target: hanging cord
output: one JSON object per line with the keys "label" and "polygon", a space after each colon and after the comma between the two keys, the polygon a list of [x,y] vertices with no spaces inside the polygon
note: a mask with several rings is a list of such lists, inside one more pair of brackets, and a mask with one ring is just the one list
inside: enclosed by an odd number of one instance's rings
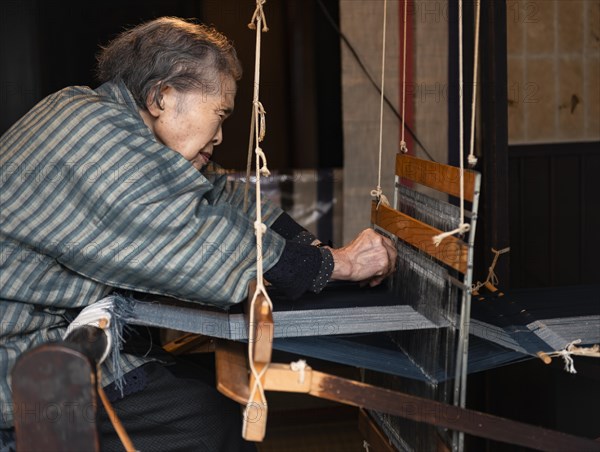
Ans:
{"label": "hanging cord", "polygon": [[261,379],[268,369],[268,365],[264,366],[260,372],[256,369],[253,357],[253,345],[256,339],[256,334],[254,312],[254,307],[258,298],[261,293],[272,311],[272,303],[268,295],[264,284],[262,250],[263,235],[266,231],[266,225],[262,223],[261,200],[261,175],[267,177],[270,173],[267,166],[266,156],[260,147],[260,143],[264,138],[266,132],[265,111],[259,99],[260,68],[261,52],[261,33],[268,31],[263,8],[267,0],[257,0],[255,10],[248,28],[256,30],[255,72],[254,77],[253,114],[251,128],[255,145],[256,169],[256,220],[254,224],[256,237],[256,277],[257,281],[255,292],[250,304],[250,312],[248,349],[249,365],[254,381],[246,407],[244,418],[244,432],[246,429],[250,410],[254,404],[253,400],[258,391],[262,405],[267,405],[264,389]]}
{"label": "hanging cord", "polygon": [[476,0],[475,29],[474,56],[473,81],[473,90],[471,112],[470,148],[470,151],[468,157],[468,163],[470,167],[474,167],[477,163],[477,159],[474,154],[475,124],[476,117],[475,113],[476,109],[478,70],[478,65],[480,18],[480,9],[481,7],[480,0]]}
{"label": "hanging cord", "polygon": [[391,206],[381,187],[382,154],[383,136],[383,110],[384,100],[385,78],[385,61],[386,39],[387,7],[387,0],[384,0],[383,26],[382,41],[381,79],[380,110],[379,136],[378,165],[378,174],[377,189],[371,190],[370,194],[377,199],[377,209],[382,203],[386,206]]}
{"label": "hanging cord", "polygon": [[[256,125],[254,107],[251,116],[251,122],[246,171],[246,179],[244,193],[244,211],[247,211],[249,199],[249,188],[251,171],[252,153],[254,142],[254,131]],[[262,25],[262,32],[268,32],[269,29],[266,23],[266,18],[264,14],[263,6],[266,2],[266,0],[257,0],[257,4],[251,20],[248,25],[249,29],[253,30],[257,29],[257,24],[259,20]],[[264,139],[265,131],[265,121],[263,120],[261,124],[261,135]],[[263,110],[263,119],[264,117],[264,108]]]}
{"label": "hanging cord", "polygon": [[254,142],[254,134],[255,124],[254,119],[255,115],[254,108],[252,108],[251,117],[250,135],[249,140],[247,155],[246,176],[244,190],[244,200],[243,209],[246,213],[248,209],[249,199],[249,191],[251,174],[252,166],[252,162]]}
{"label": "hanging cord", "polygon": [[505,248],[498,251],[493,248],[492,247],[492,251],[495,255],[492,262],[491,266],[489,268],[488,276],[484,282],[478,282],[472,285],[472,292],[476,292],[482,287],[491,284],[495,287],[497,286],[499,281],[497,276],[494,270],[500,255],[506,253],[510,251],[510,246]]}
{"label": "hanging cord", "polygon": [[565,371],[573,374],[577,374],[572,356],[583,356],[600,358],[600,345],[597,344],[590,347],[578,347],[577,345],[581,343],[581,338],[568,343],[563,350],[548,353],[540,352],[537,355],[547,364],[551,363],[551,357],[562,357],[565,364]]}
{"label": "hanging cord", "polygon": [[401,127],[401,132],[400,151],[405,154],[409,152],[408,151],[407,144],[405,140],[405,118],[406,96],[406,67],[407,45],[407,10],[408,0],[404,0],[403,27],[403,68],[402,91],[402,104]]}
{"label": "hanging cord", "polygon": [[[464,194],[464,82],[463,59],[463,1],[458,0],[459,19],[458,23],[459,31],[459,92],[459,138],[460,182],[460,224],[456,229],[433,236],[433,242],[437,247],[447,237],[457,234],[464,234],[470,230],[470,225],[465,223]],[[479,15],[480,13],[480,5],[478,0],[477,5],[475,28],[474,67],[477,68],[478,62]],[[471,128],[471,149],[469,157],[470,161],[475,158],[473,154],[474,148],[475,104],[473,102]],[[476,86],[477,76],[477,72],[474,72],[474,86]]]}

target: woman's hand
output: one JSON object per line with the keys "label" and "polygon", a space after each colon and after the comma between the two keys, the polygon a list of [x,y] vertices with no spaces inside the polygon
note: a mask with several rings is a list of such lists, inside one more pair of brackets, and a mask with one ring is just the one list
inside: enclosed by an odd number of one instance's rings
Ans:
{"label": "woman's hand", "polygon": [[352,241],[347,245],[338,249],[331,249],[334,261],[334,268],[331,279],[336,280],[358,281],[367,282],[373,287],[379,284],[387,277],[395,271],[397,252],[395,247],[390,239],[379,234],[372,229],[365,229]]}

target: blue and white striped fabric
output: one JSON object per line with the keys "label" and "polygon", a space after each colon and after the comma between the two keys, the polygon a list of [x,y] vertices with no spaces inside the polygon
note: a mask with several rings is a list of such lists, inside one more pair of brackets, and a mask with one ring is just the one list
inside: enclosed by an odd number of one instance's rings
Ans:
{"label": "blue and white striped fabric", "polygon": [[[10,388],[10,371],[16,359],[24,350],[50,340],[59,340],[66,327],[68,310],[89,305],[117,289],[134,290],[225,307],[246,297],[248,282],[255,277],[254,204],[247,213],[242,212],[243,190],[231,185],[219,171],[199,173],[179,154],[159,143],[142,121],[131,95],[122,84],[108,83],[95,90],[84,87],[69,87],[45,98],[0,138],[0,402],[0,428],[13,424]],[[277,262],[285,246],[285,239],[269,229],[264,238],[264,266],[267,271]],[[279,208],[270,205],[263,207],[263,220],[270,226],[282,212]],[[122,354],[122,365],[125,372],[139,366],[143,360]],[[111,369],[103,369],[105,384],[113,378]]]}

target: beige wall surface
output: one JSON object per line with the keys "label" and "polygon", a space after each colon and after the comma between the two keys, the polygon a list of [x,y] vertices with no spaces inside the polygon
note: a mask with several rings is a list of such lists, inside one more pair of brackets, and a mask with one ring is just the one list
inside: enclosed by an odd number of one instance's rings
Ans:
{"label": "beige wall surface", "polygon": [[[371,84],[346,46],[342,43],[342,96],[344,139],[344,150],[343,243],[349,242],[360,230],[370,226],[370,191],[377,187],[379,136],[380,96]],[[341,29],[357,52],[372,76],[379,84],[381,79],[382,40],[383,20],[383,0],[357,1],[352,0],[340,0],[340,17]],[[385,93],[394,105],[399,109],[399,58],[398,1],[388,0],[386,44]],[[394,161],[399,143],[399,123],[388,107],[384,108],[382,178],[381,185],[385,194],[392,198],[394,179]]]}
{"label": "beige wall surface", "polygon": [[507,0],[507,26],[509,142],[514,144],[584,141],[600,140],[600,0]]}
{"label": "beige wall surface", "polygon": [[[416,0],[408,10],[408,20],[413,26],[413,52],[413,63],[414,73],[407,75],[406,102],[412,106],[414,117],[410,125],[429,152],[437,161],[446,162],[448,149],[447,140],[448,131],[447,110],[448,93],[447,78],[447,51],[448,13],[446,0]],[[342,44],[342,75],[344,143],[344,165],[343,234],[344,242],[351,240],[357,232],[370,225],[370,191],[377,186],[378,174],[379,116],[380,96],[370,83],[346,47]],[[352,0],[340,0],[341,28],[378,84],[381,78],[383,0],[356,1]],[[401,2],[388,0],[385,76],[385,93],[397,110],[401,112],[402,69],[401,65],[403,50],[400,46],[400,10]],[[381,187],[391,201],[393,197],[395,156],[399,150],[401,125],[387,105],[384,109]],[[410,152],[420,157],[427,158],[416,145]]]}

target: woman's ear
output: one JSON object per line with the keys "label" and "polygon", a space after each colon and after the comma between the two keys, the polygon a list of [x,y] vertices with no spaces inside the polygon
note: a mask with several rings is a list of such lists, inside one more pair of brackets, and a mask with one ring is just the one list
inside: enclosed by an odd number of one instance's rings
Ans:
{"label": "woman's ear", "polygon": [[153,117],[157,118],[165,108],[165,103],[164,94],[171,88],[167,85],[163,85],[163,82],[158,82],[149,93],[146,102],[146,106],[148,111]]}

